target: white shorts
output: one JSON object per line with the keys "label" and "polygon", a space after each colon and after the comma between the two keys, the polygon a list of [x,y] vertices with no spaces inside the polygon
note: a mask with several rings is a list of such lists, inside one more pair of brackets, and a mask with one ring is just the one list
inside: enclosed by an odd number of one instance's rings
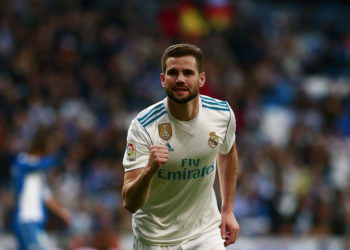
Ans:
{"label": "white shorts", "polygon": [[134,241],[133,250],[204,250],[202,249],[209,250],[225,250],[224,241],[221,237],[220,228],[208,232],[202,235],[197,238],[185,241],[179,244],[167,246],[151,245],[142,242],[136,237],[134,237]]}

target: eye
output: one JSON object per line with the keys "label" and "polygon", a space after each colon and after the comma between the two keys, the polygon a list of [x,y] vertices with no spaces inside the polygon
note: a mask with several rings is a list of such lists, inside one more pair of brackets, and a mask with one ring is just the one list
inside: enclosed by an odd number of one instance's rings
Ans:
{"label": "eye", "polygon": [[184,75],[189,76],[194,75],[194,71],[192,70],[185,70],[183,71]]}
{"label": "eye", "polygon": [[178,75],[178,71],[175,69],[170,69],[167,71],[167,75],[174,76]]}

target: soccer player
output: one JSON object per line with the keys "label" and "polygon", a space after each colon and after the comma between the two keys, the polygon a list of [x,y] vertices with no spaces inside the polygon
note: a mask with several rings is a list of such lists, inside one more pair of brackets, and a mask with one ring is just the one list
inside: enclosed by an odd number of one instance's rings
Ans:
{"label": "soccer player", "polygon": [[[238,235],[239,226],[233,213],[234,197],[237,175],[238,160],[235,142],[235,116],[227,102],[199,94],[199,90],[205,83],[206,75],[203,69],[203,54],[200,48],[190,44],[177,44],[169,47],[165,50],[161,58],[162,70],[160,77],[162,86],[168,97],[140,112],[132,122],[129,128],[127,139],[127,148],[124,156],[123,163],[125,170],[124,183],[122,191],[124,205],[133,215],[134,249],[139,250],[168,249],[212,249],[219,250],[230,244],[235,242]],[[213,186],[217,166],[218,168],[221,196],[221,216],[218,208]]]}
{"label": "soccer player", "polygon": [[20,152],[14,161],[11,171],[15,187],[16,202],[16,206],[13,220],[14,232],[17,239],[20,250],[34,250],[53,249],[52,243],[50,242],[44,230],[46,218],[46,206],[60,217],[69,225],[71,218],[69,210],[63,207],[52,195],[46,180],[44,171],[47,169],[57,165],[57,159],[54,155],[49,155],[49,149],[53,139],[50,130],[46,129],[39,129],[37,133],[33,136],[28,152]]}

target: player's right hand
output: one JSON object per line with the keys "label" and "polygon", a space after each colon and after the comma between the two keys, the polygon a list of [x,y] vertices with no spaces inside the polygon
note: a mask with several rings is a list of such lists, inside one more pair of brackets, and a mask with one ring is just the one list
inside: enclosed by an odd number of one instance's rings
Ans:
{"label": "player's right hand", "polygon": [[158,171],[160,167],[168,161],[168,147],[164,145],[152,145],[150,151],[150,155],[148,163],[148,167],[149,167],[151,172],[154,173]]}

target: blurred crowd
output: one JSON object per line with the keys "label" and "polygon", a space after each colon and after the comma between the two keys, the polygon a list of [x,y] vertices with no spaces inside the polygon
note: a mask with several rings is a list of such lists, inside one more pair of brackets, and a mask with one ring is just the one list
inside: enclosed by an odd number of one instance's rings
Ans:
{"label": "blurred crowd", "polygon": [[237,144],[239,156],[239,177],[235,201],[235,211],[241,227],[241,235],[253,236],[266,235],[294,235],[299,236],[318,235],[341,236],[350,235],[350,6],[344,1],[279,1],[227,0],[185,1],[130,0],[126,1],[94,0],[0,0],[0,233],[10,231],[13,197],[10,175],[10,166],[15,155],[26,148],[31,137],[39,126],[53,126],[60,134],[60,146],[64,159],[63,164],[48,173],[51,187],[61,202],[72,211],[74,220],[70,228],[64,228],[61,221],[51,215],[47,229],[54,231],[63,229],[71,246],[88,245],[101,249],[118,245],[121,232],[130,231],[130,214],[123,209],[120,194],[123,178],[122,158],[125,150],[127,127],[136,113],[165,96],[160,84],[160,57],[163,50],[171,44],[179,42],[191,42],[202,48],[205,54],[205,69],[208,79],[200,93],[228,101],[235,112],[237,123]]}

